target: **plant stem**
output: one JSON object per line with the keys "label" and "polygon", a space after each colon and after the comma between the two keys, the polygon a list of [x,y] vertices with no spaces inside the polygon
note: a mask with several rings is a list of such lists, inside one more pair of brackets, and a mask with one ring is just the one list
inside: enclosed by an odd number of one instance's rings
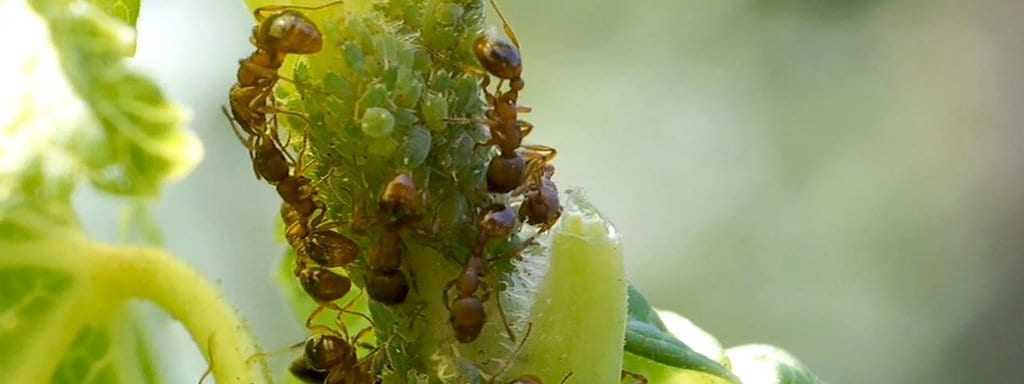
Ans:
{"label": "plant stem", "polygon": [[212,365],[212,372],[218,383],[258,384],[270,382],[264,359],[252,359],[259,351],[247,327],[237,313],[223,298],[219,290],[197,271],[165,251],[157,248],[139,247],[113,247],[93,243],[91,253],[102,256],[95,259],[90,276],[99,288],[104,289],[109,296],[134,297],[151,301],[183,323],[206,359]]}

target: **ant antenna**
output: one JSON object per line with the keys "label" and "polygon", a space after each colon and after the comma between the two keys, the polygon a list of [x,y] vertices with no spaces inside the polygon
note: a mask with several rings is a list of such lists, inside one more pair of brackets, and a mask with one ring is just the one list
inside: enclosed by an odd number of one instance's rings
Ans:
{"label": "ant antenna", "polygon": [[208,337],[206,352],[210,359],[210,363],[198,382],[198,384],[202,384],[208,376],[212,373],[213,365],[213,360],[214,358],[212,352],[214,338],[214,334],[210,333],[212,334]]}
{"label": "ant antenna", "polygon": [[344,1],[336,1],[316,6],[279,5],[273,5],[261,7],[254,11],[254,16],[256,20],[261,21],[267,17],[266,13],[275,13],[290,9],[305,10],[317,10],[344,3]]}
{"label": "ant antenna", "polygon": [[520,49],[520,46],[516,36],[500,9],[496,4],[495,0],[489,0],[490,3],[503,23],[504,32],[508,35],[510,39],[517,49]]}
{"label": "ant antenna", "polygon": [[511,365],[513,360],[517,357],[529,336],[532,330],[533,323],[530,322],[523,336],[522,340],[513,352],[504,366],[497,372],[492,376],[492,382],[503,374]]}

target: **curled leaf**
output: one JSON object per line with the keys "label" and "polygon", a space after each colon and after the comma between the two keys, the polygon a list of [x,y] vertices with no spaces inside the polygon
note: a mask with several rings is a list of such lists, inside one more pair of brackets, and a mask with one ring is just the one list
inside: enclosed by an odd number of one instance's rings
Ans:
{"label": "curled leaf", "polygon": [[729,348],[725,352],[732,364],[734,373],[742,379],[744,384],[822,384],[826,383],[817,377],[786,351],[779,348],[768,345],[751,344]]}

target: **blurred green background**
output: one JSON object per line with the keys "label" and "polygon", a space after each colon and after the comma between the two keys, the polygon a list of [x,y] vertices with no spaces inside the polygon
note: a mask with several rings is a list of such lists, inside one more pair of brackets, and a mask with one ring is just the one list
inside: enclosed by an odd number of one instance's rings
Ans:
{"label": "blurred green background", "polygon": [[[1021,230],[1024,226],[1023,130],[1021,120],[1024,3],[1016,1],[695,0],[658,2],[506,0],[500,3],[522,42],[527,86],[519,100],[535,109],[527,118],[537,126],[529,141],[559,148],[556,180],[562,188],[581,187],[624,234],[629,276],[655,305],[682,313],[729,345],[763,341],[789,349],[823,378],[834,383],[1022,383],[1024,295]],[[281,248],[272,233],[279,201],[271,188],[254,178],[248,159],[220,112],[240,59],[252,52],[248,40],[252,21],[241,0],[212,2],[143,0],[136,64],[157,78],[172,96],[194,110],[193,126],[206,146],[207,158],[190,178],[170,188],[155,208],[169,248],[219,281],[229,299],[238,306],[267,350],[298,342],[304,334],[269,276]],[[183,382],[193,382],[206,367],[181,329],[166,319],[161,326],[166,363]],[[77,197],[90,230],[104,239],[116,238],[116,202],[87,191]]]}

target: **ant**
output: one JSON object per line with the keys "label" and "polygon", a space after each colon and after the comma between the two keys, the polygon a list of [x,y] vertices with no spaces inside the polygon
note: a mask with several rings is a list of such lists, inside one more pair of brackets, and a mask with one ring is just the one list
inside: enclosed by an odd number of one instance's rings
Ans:
{"label": "ant", "polygon": [[304,291],[320,305],[306,319],[306,328],[311,329],[320,329],[312,322],[326,309],[337,310],[339,318],[343,313],[352,313],[368,319],[365,315],[350,310],[358,298],[343,306],[332,303],[350,293],[352,284],[349,278],[333,272],[328,268],[341,267],[347,265],[354,261],[359,251],[358,246],[355,242],[336,232],[320,229],[310,230],[308,226],[309,217],[304,216],[289,204],[283,202],[281,212],[282,218],[286,225],[286,238],[296,252],[297,258],[294,273]]}
{"label": "ant", "polygon": [[[311,54],[321,51],[323,44],[322,35],[315,23],[297,10],[316,10],[343,3],[339,1],[314,7],[288,6],[267,6],[256,9],[253,14],[258,23],[254,28],[249,41],[257,48],[249,57],[240,61],[236,76],[238,82],[231,87],[229,94],[232,121],[239,123],[232,125],[236,135],[251,151],[256,151],[267,136],[272,136],[276,141],[276,132],[270,132],[266,124],[266,112],[295,114],[275,108],[273,90],[279,77],[278,72],[288,54]],[[222,108],[225,114],[228,114],[226,108]]]}
{"label": "ant", "polygon": [[[518,119],[518,114],[531,112],[531,108],[517,104],[519,93],[526,85],[521,76],[523,68],[520,51],[520,45],[514,32],[494,0],[488,0],[502,21],[504,32],[510,38],[507,40],[497,35],[485,34],[476,39],[473,50],[475,57],[487,73],[480,73],[474,69],[483,79],[481,84],[489,106],[482,123],[490,129],[491,137],[483,146],[496,145],[500,153],[491,159],[487,172],[488,191],[494,193],[508,193],[521,186],[525,178],[529,177],[528,160],[517,150],[521,147],[532,153],[546,153],[548,162],[554,159],[556,151],[550,147],[535,145],[523,146],[522,141],[534,128],[531,123]],[[489,75],[499,78],[499,82],[492,93],[487,88],[491,81]],[[502,92],[501,87],[505,80],[509,81],[509,89]],[[450,119],[456,121],[461,119]]]}
{"label": "ant", "polygon": [[544,232],[551,228],[561,215],[562,209],[559,198],[557,187],[551,179],[554,174],[554,166],[550,164],[550,159],[554,156],[553,152],[546,155],[530,151],[526,174],[528,181],[519,189],[524,189],[524,199],[518,212],[520,217],[528,224],[540,226],[539,232]]}
{"label": "ant", "polygon": [[[448,282],[442,290],[442,299],[450,313],[450,320],[457,340],[461,343],[468,343],[473,341],[479,336],[486,319],[483,303],[488,299],[491,293],[491,289],[483,279],[489,261],[484,256],[484,247],[489,239],[506,238],[515,230],[516,218],[510,207],[498,203],[487,208],[479,224],[479,240],[467,260],[463,270],[459,277]],[[455,297],[449,301],[449,292],[455,288]],[[509,333],[510,338],[514,340],[514,336],[506,322],[506,329]],[[477,291],[481,292],[478,297]]]}
{"label": "ant", "polygon": [[404,227],[421,219],[422,203],[412,175],[402,171],[386,184],[378,203],[379,216],[385,221],[380,242],[368,258],[368,274],[366,284],[370,297],[384,305],[396,305],[404,302],[409,290],[408,278],[400,271],[402,255],[404,248],[399,231]]}
{"label": "ant", "polygon": [[373,377],[369,365],[378,349],[361,359],[357,358],[355,345],[358,345],[358,340],[373,328],[365,328],[350,341],[340,335],[329,333],[313,335],[306,340],[304,347],[304,354],[290,364],[289,371],[301,381],[311,383],[339,384],[344,383],[373,383]]}
{"label": "ant", "polygon": [[402,251],[401,239],[397,231],[384,229],[381,240],[377,247],[368,258],[368,274],[366,284],[367,290],[371,298],[383,304],[391,306],[403,303],[409,291],[409,285],[405,275],[400,271]]}

